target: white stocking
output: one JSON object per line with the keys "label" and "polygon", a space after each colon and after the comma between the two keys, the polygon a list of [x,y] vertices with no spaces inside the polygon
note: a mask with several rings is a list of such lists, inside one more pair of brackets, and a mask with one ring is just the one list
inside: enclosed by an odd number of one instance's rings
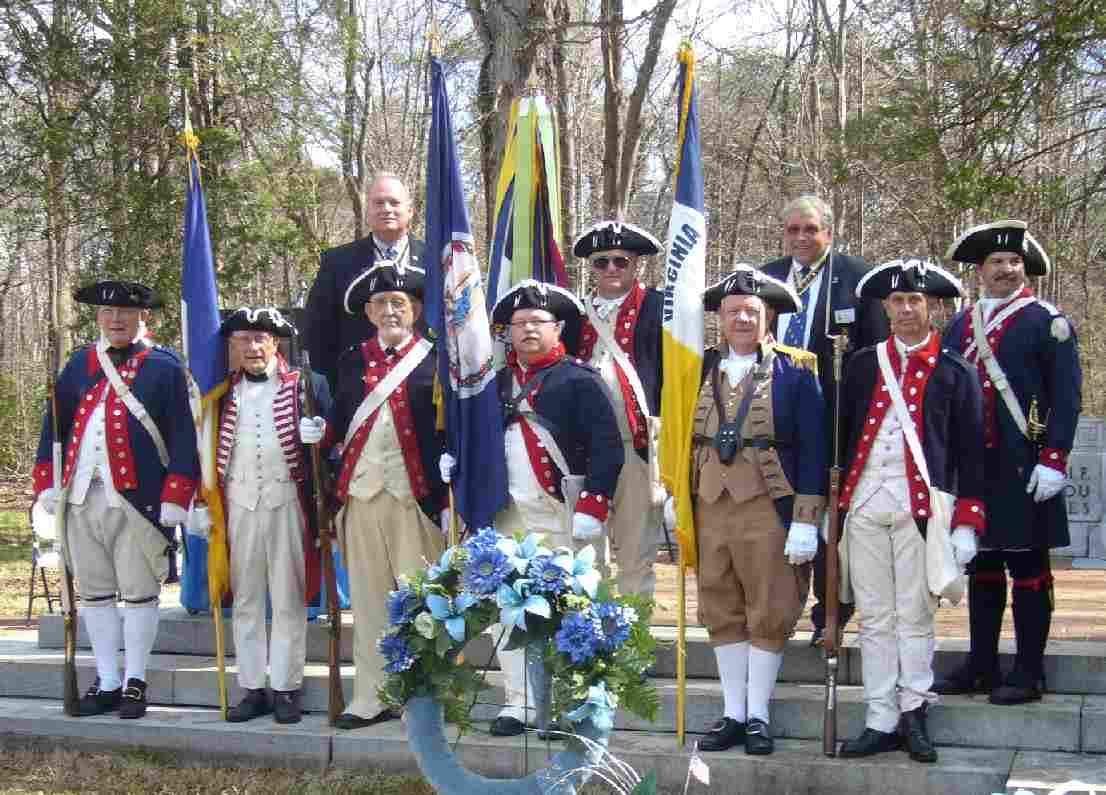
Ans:
{"label": "white stocking", "polygon": [[123,610],[124,618],[124,640],[126,671],[126,680],[133,678],[146,682],[146,667],[155,641],[159,619],[159,608],[157,602],[148,604],[128,606]]}
{"label": "white stocking", "polygon": [[750,645],[748,641],[713,647],[715,654],[724,697],[724,716],[743,723],[746,719],[746,689],[747,673],[749,665]]}
{"label": "white stocking", "polygon": [[84,621],[93,648],[101,690],[109,691],[121,688],[118,665],[118,651],[122,643],[122,631],[117,606],[113,601],[106,604],[91,606],[82,606],[78,611]]}
{"label": "white stocking", "polygon": [[782,661],[782,652],[771,652],[752,646],[749,655],[748,686],[748,702],[749,717],[769,722],[769,702],[771,698]]}

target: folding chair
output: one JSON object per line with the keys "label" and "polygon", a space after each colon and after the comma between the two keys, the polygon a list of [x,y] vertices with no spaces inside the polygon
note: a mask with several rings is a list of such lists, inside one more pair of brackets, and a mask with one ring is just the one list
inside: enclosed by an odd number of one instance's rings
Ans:
{"label": "folding chair", "polygon": [[[47,599],[48,611],[54,613],[54,601],[60,602],[60,594],[51,594],[46,574],[47,569],[57,570],[60,564],[60,554],[57,548],[56,528],[54,517],[46,512],[37,501],[31,512],[31,522],[33,538],[32,551],[32,568],[30,577],[26,619],[26,624],[30,624],[33,603],[35,599],[43,598]],[[43,593],[35,594],[35,581],[36,573],[40,576]],[[50,542],[48,551],[43,551],[41,542]]]}

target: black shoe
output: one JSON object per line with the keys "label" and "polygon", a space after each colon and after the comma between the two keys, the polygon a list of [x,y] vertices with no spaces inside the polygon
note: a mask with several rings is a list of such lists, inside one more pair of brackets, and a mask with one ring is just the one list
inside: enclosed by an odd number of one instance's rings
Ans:
{"label": "black shoe", "polygon": [[998,670],[980,673],[970,660],[948,675],[937,679],[932,688],[935,693],[946,695],[977,694],[986,694],[992,692],[1000,682]]}
{"label": "black shoe", "polygon": [[1016,667],[1007,677],[1005,681],[991,692],[989,699],[990,703],[998,705],[1014,705],[1041,700],[1043,692],[1043,676],[1036,676]]}
{"label": "black shoe", "polygon": [[746,726],[745,733],[745,741],[746,753],[752,755],[770,755],[774,749],[774,741],[767,723],[757,718],[750,718]]}
{"label": "black shoe", "polygon": [[397,717],[390,708],[385,708],[371,718],[364,718],[352,713],[342,713],[335,720],[334,726],[339,729],[346,730],[353,730],[371,726],[394,719]]}
{"label": "black shoe", "polygon": [[122,698],[119,708],[119,717],[123,719],[136,719],[145,715],[147,708],[146,692],[148,683],[136,678],[129,678],[122,693]]}
{"label": "black shoe", "polygon": [[887,733],[866,727],[862,734],[855,739],[846,741],[840,747],[839,756],[846,758],[852,758],[865,757],[884,752],[897,750],[901,747],[900,736],[896,733]]}
{"label": "black shoe", "polygon": [[902,714],[899,729],[903,743],[911,758],[915,761],[926,763],[933,763],[937,761],[937,752],[928,735],[926,727],[926,705],[923,704],[914,710]]}
{"label": "black shoe", "polygon": [[93,716],[116,710],[120,707],[123,691],[122,687],[109,691],[101,690],[99,686],[100,680],[98,676],[93,684],[79,701],[77,705],[76,716]]}
{"label": "black shoe", "polygon": [[746,724],[728,717],[722,717],[714,726],[699,742],[698,747],[700,751],[723,751],[746,742]]}
{"label": "black shoe", "polygon": [[824,627],[814,627],[810,640],[810,646],[819,648],[823,646],[824,642],[824,635],[825,631]]}
{"label": "black shoe", "polygon": [[299,690],[291,691],[273,691],[273,709],[275,721],[280,724],[294,724],[301,721],[302,715]]}
{"label": "black shoe", "polygon": [[499,716],[491,722],[489,731],[492,736],[503,737],[508,737],[521,735],[525,730],[525,726],[521,720],[508,716]]}
{"label": "black shoe", "polygon": [[245,697],[238,704],[228,710],[226,720],[235,723],[248,721],[254,718],[267,714],[271,711],[266,696],[265,688],[247,689]]}

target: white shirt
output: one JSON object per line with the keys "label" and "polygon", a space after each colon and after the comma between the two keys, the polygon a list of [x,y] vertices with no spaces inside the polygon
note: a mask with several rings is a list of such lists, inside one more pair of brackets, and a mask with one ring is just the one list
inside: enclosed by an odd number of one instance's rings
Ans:
{"label": "white shirt", "polygon": [[89,488],[94,481],[102,482],[108,506],[120,507],[121,499],[113,484],[105,436],[106,430],[106,417],[105,413],[106,397],[109,389],[105,388],[88,421],[79,446],[75,468],[72,476],[68,498],[70,504],[83,504]]}
{"label": "white shirt", "polygon": [[[814,316],[818,302],[821,284],[826,267],[822,266],[806,290],[809,295],[806,310],[806,321],[802,345],[803,349],[809,350]],[[778,315],[776,340],[782,343],[785,338],[786,332],[794,312]],[[800,269],[804,267],[798,260],[792,259],[791,269],[788,276],[788,284],[795,288],[799,276]],[[828,258],[831,254],[827,252],[824,258]]]}
{"label": "white shirt", "polygon": [[614,298],[605,298],[598,295],[593,297],[592,302],[597,314],[601,319],[606,320],[613,315],[616,316],[622,304],[628,296],[630,291],[628,291],[622,295]]}
{"label": "white shirt", "polygon": [[383,252],[390,248],[394,248],[398,253],[396,261],[409,265],[410,259],[409,239],[408,235],[404,235],[393,243],[388,243],[379,238],[374,232],[372,236],[374,246],[379,257],[383,257]]}
{"label": "white shirt", "polygon": [[227,500],[249,510],[264,508],[277,508],[297,498],[297,488],[291,477],[277,433],[273,415],[273,403],[280,389],[279,381],[274,377],[278,361],[274,358],[267,367],[265,381],[252,381],[243,377],[235,387],[238,406],[238,420],[226,478]]}
{"label": "white shirt", "polygon": [[719,369],[727,378],[731,386],[735,386],[741,383],[748,373],[757,362],[757,355],[755,351],[748,354],[737,354],[730,350],[726,358],[719,362]]}

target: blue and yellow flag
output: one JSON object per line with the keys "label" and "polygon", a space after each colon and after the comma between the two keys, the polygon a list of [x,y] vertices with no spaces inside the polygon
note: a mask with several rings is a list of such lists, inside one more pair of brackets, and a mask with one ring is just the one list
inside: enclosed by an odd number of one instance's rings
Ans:
{"label": "blue and yellow flag", "polygon": [[218,487],[215,459],[217,441],[219,400],[228,388],[228,368],[225,342],[219,334],[220,321],[218,296],[198,153],[199,141],[186,119],[184,136],[189,166],[189,179],[184,222],[182,286],[182,332],[187,362],[193,378],[193,415],[196,422],[202,477],[200,492],[208,507],[213,525],[207,542],[186,534],[189,557],[185,585],[202,583],[205,563],[209,602],[213,606],[221,604],[223,595],[229,590],[229,563],[225,515]]}
{"label": "blue and yellow flag", "polygon": [[677,536],[683,566],[693,568],[697,566],[697,549],[690,488],[691,451],[694,414],[699,389],[704,350],[704,314],[702,295],[705,288],[706,234],[706,217],[704,209],[703,178],[694,76],[695,57],[690,45],[684,44],[678,53],[679,71],[677,79],[678,139],[674,199],[667,238],[662,327],[662,349],[664,380],[661,398],[661,433],[659,446],[662,480],[675,501],[677,513]]}

